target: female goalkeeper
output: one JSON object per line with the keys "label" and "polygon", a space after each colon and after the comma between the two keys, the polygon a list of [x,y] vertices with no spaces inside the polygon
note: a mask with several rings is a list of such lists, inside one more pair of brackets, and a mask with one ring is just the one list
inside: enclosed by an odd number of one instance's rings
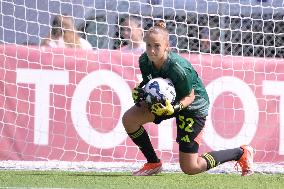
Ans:
{"label": "female goalkeeper", "polygon": [[[145,37],[146,45],[146,52],[141,55],[139,59],[139,64],[143,80],[138,87],[134,88],[133,93],[133,97],[135,105],[125,112],[123,119],[123,124],[127,133],[132,140],[139,148],[147,160],[147,161],[141,169],[133,173],[133,175],[140,176],[147,176],[159,173],[162,169],[162,163],[155,153],[147,132],[142,125],[151,121],[158,124],[162,121],[174,117],[176,118],[177,132],[176,140],[179,145],[179,159],[181,170],[185,173],[191,175],[203,172],[225,162],[235,160],[241,167],[243,176],[249,175],[253,173],[252,164],[253,166],[253,147],[246,145],[237,148],[205,153],[201,156],[197,155],[202,136],[202,131],[204,127],[206,118],[208,114],[209,100],[206,90],[200,78],[190,63],[185,59],[169,50],[169,34],[163,22],[159,22],[153,27],[148,30]],[[175,105],[173,105],[167,100],[164,102],[157,102],[149,107],[143,99],[143,92],[142,87],[151,79],[157,77],[168,78],[173,82],[176,92],[176,96]]]}

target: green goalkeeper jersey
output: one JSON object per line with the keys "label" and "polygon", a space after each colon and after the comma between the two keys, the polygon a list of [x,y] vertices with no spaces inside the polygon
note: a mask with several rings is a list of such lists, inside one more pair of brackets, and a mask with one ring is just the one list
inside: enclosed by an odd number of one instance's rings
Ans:
{"label": "green goalkeeper jersey", "polygon": [[156,69],[155,67],[149,59],[146,53],[142,54],[139,59],[139,65],[143,80],[141,84],[143,86],[150,80],[154,78],[160,77],[169,79],[173,82],[176,92],[176,96],[175,103],[180,101],[183,97],[187,96],[194,88],[195,94],[195,99],[186,109],[196,116],[207,116],[208,114],[209,100],[208,95],[204,86],[201,80],[196,72],[190,63],[184,58],[173,52],[169,52],[166,61],[163,65],[160,70]]}

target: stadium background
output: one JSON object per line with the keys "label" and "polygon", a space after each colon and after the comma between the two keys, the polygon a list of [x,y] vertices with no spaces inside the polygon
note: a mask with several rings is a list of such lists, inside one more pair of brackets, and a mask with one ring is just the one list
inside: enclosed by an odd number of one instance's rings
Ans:
{"label": "stadium background", "polygon": [[[1,160],[49,161],[56,160],[74,162],[82,161],[105,162],[133,162],[144,160],[137,148],[126,138],[120,123],[121,114],[130,104],[130,91],[139,76],[137,64],[138,54],[121,53],[115,50],[124,40],[120,37],[119,24],[126,14],[142,15],[145,30],[153,25],[154,20],[161,19],[166,20],[170,35],[172,49],[191,61],[204,81],[213,100],[212,114],[207,123],[208,129],[201,152],[211,149],[220,149],[239,145],[244,142],[250,143],[257,148],[256,162],[282,164],[284,151],[283,110],[282,94],[283,88],[283,23],[283,1],[278,0],[256,1],[212,1],[172,0],[156,1],[122,1],[84,1],[80,0],[68,1],[4,1],[1,4],[0,20],[2,21],[0,40],[2,44],[0,49],[1,71],[1,145],[0,156]],[[80,34],[92,43],[95,52],[66,49],[45,49],[39,48],[40,39],[48,34],[49,24],[54,15],[64,13],[74,16]],[[154,145],[161,157],[167,162],[177,163],[177,147],[174,141],[175,124],[171,120],[158,127],[148,125]],[[200,48],[200,31],[206,27],[210,30],[211,52],[203,52]],[[105,75],[119,82],[115,83],[103,80]],[[53,76],[54,80],[43,79],[43,76]],[[92,79],[99,82],[90,85]],[[45,98],[47,91],[51,98]],[[40,88],[43,84],[49,88]],[[38,93],[44,95],[39,98]]]}

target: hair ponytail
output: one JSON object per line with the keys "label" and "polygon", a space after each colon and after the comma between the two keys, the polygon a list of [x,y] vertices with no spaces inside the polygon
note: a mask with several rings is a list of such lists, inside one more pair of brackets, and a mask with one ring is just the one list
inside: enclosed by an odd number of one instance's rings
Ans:
{"label": "hair ponytail", "polygon": [[168,39],[169,33],[166,27],[166,23],[162,20],[159,20],[155,22],[153,27],[152,27],[147,31],[147,35],[148,34],[153,32],[154,33],[161,33],[166,35]]}
{"label": "hair ponytail", "polygon": [[156,21],[154,25],[154,26],[159,27],[166,29],[166,23],[162,20],[158,20],[160,21]]}

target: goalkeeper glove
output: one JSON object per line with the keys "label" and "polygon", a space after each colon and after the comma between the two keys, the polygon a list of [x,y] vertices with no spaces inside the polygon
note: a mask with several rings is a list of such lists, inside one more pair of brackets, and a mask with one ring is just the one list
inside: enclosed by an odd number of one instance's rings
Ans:
{"label": "goalkeeper glove", "polygon": [[132,92],[132,97],[135,104],[136,104],[140,102],[144,99],[145,93],[143,89],[139,87],[135,87]]}
{"label": "goalkeeper glove", "polygon": [[167,98],[165,101],[165,105],[164,105],[161,103],[156,103],[151,106],[151,112],[156,115],[159,116],[168,115],[172,115],[176,113],[177,113],[183,109],[183,105],[180,103],[173,106]]}

